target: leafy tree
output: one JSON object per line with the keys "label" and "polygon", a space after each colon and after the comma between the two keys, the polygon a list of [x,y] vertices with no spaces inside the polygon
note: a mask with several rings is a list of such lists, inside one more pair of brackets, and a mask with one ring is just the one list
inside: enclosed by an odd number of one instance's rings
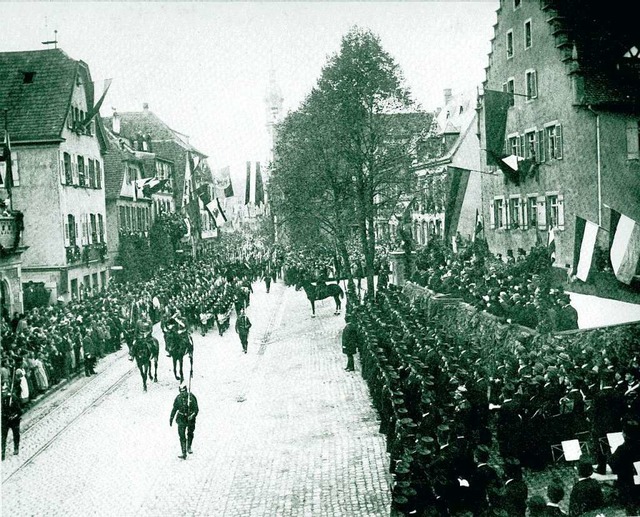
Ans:
{"label": "leafy tree", "polygon": [[343,38],[340,51],[329,59],[318,83],[299,110],[290,114],[279,128],[270,193],[275,212],[284,225],[293,244],[307,245],[328,236],[332,239],[345,265],[349,268],[349,255],[346,244],[355,227],[362,249],[369,289],[372,294],[376,240],[374,222],[383,211],[394,212],[404,193],[410,191],[415,181],[411,167],[417,135],[429,127],[424,114],[416,112],[408,90],[402,86],[402,75],[393,58],[382,48],[378,37],[369,31],[354,28]]}

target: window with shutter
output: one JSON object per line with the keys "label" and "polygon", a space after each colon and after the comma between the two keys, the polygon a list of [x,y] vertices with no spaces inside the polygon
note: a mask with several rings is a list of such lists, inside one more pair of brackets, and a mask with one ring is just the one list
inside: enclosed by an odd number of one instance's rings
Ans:
{"label": "window with shutter", "polygon": [[88,185],[89,188],[95,188],[95,163],[93,159],[88,159],[88,171],[87,175]]}
{"label": "window with shutter", "polygon": [[91,242],[94,243],[100,242],[98,240],[98,232],[97,228],[96,215],[94,214],[90,214],[91,237]]}
{"label": "window with shutter", "polygon": [[86,186],[85,181],[85,163],[84,158],[83,156],[79,156],[77,157],[78,179],[78,184],[83,187],[85,187]]}
{"label": "window with shutter", "polygon": [[520,157],[524,157],[525,142],[525,138],[523,134],[519,136],[518,145],[518,152],[517,156]]}
{"label": "window with shutter", "polygon": [[627,156],[629,160],[636,160],[640,159],[640,121],[637,119],[629,119],[626,126],[627,148]]}
{"label": "window with shutter", "polygon": [[65,182],[68,186],[73,184],[73,179],[72,164],[71,157],[68,152],[64,152],[63,155],[64,164],[65,178]]}
{"label": "window with shutter", "polygon": [[77,244],[75,228],[76,228],[75,223],[75,218],[73,215],[69,214],[67,217],[68,237],[69,245],[74,246]]}

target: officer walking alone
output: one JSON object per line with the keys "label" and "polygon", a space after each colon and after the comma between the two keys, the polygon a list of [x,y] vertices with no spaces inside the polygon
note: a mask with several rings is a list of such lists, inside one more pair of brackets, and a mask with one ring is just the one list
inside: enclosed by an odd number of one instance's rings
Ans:
{"label": "officer walking alone", "polygon": [[242,345],[243,351],[245,354],[247,353],[249,329],[250,329],[252,325],[249,319],[245,313],[245,309],[241,309],[240,314],[236,320],[235,329],[239,336]]}
{"label": "officer walking alone", "polygon": [[180,392],[175,399],[173,405],[170,417],[170,425],[171,427],[175,416],[178,427],[178,431],[181,447],[182,454],[180,458],[186,461],[187,453],[192,454],[192,445],[196,422],[196,418],[199,411],[197,399],[187,388],[186,384],[182,383],[180,387]]}
{"label": "officer walking alone", "polygon": [[2,434],[1,438],[2,454],[2,460],[5,460],[5,452],[7,439],[9,430],[13,432],[14,455],[19,455],[20,435],[20,424],[22,412],[20,397],[19,383],[17,384],[18,388],[14,389],[15,383],[13,379],[10,386],[8,382],[2,382]]}
{"label": "officer walking alone", "polygon": [[347,355],[347,365],[345,369],[347,371],[355,371],[354,356],[357,352],[358,348],[358,332],[357,330],[351,321],[351,317],[346,317],[346,321],[347,323],[342,333],[342,349],[344,354]]}

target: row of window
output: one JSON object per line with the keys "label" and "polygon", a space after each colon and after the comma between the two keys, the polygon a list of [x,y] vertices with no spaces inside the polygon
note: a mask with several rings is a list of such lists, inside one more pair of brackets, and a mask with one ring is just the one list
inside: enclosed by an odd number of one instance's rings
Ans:
{"label": "row of window", "polygon": [[[523,24],[523,46],[524,50],[530,49],[532,46],[532,23],[531,19],[527,19]],[[507,59],[513,58],[515,54],[515,47],[514,30],[509,28],[506,33],[506,55]]]}
{"label": "row of window", "polygon": [[[525,89],[526,101],[530,101],[538,97],[538,90],[537,71],[533,69],[529,69],[525,71]],[[515,78],[511,77],[503,85],[503,91],[512,94],[510,105],[515,106]]]}
{"label": "row of window", "polygon": [[105,233],[104,218],[102,214],[92,214],[84,214],[77,216],[69,214],[63,219],[65,247],[73,246],[86,245],[106,242]]}
{"label": "row of window", "polygon": [[528,194],[524,196],[516,195],[507,197],[503,196],[495,197],[490,207],[490,229],[517,230],[539,229],[544,230],[551,228],[563,230],[565,225],[564,214],[564,199],[562,194],[554,193],[549,193],[544,195]]}
{"label": "row of window", "polygon": [[543,129],[532,128],[524,132],[524,134],[514,133],[508,135],[505,141],[504,155],[514,155],[522,158],[534,160],[539,163],[563,158],[563,138],[562,125],[554,121],[543,125]]}
{"label": "row of window", "polygon": [[100,271],[100,284],[98,280],[98,273],[94,273],[91,275],[84,275],[82,283],[79,283],[79,279],[75,278],[70,280],[70,285],[71,295],[73,299],[83,299],[97,293],[101,290],[105,290],[107,287],[107,276],[106,271]]}
{"label": "row of window", "polygon": [[102,188],[102,169],[100,160],[88,158],[78,155],[71,155],[64,151],[61,156],[60,165],[60,180],[63,185],[77,186],[98,189]]}
{"label": "row of window", "polygon": [[119,209],[119,217],[118,226],[121,231],[131,232],[147,231],[149,230],[151,218],[150,217],[150,209],[146,207],[120,206]]}
{"label": "row of window", "polygon": [[67,118],[67,127],[72,130],[77,131],[81,129],[84,134],[91,136],[95,134],[95,120],[91,120],[87,125],[83,127],[82,123],[83,124],[87,115],[85,111],[79,108],[75,107],[71,107],[70,115]]}

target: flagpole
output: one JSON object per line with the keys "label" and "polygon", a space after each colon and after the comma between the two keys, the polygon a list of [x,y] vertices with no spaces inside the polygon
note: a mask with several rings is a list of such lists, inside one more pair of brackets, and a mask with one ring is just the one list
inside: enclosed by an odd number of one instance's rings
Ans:
{"label": "flagpole", "polygon": [[12,188],[7,188],[7,184],[8,185],[13,182],[13,178],[8,178],[8,174],[13,174],[11,163],[12,158],[11,154],[10,143],[10,139],[8,125],[8,108],[4,108],[4,116],[5,138],[6,140],[5,145],[9,147],[8,156],[8,163],[6,164],[5,171],[4,185],[7,190],[8,197],[9,203],[9,211],[13,212],[12,192]]}

